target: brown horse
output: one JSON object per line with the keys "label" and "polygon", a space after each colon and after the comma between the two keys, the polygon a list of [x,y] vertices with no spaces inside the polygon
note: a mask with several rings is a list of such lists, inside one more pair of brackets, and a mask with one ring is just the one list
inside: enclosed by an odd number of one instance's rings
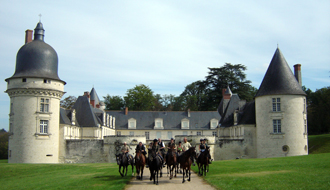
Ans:
{"label": "brown horse", "polygon": [[176,167],[177,165],[177,159],[174,143],[168,151],[167,158],[166,157],[167,163],[166,161],[167,167],[167,171],[169,167],[170,171],[170,178],[168,179],[172,179],[173,177],[173,168],[175,173],[174,177],[176,177],[177,171]]}
{"label": "brown horse", "polygon": [[191,156],[196,157],[196,152],[195,147],[190,147],[188,150],[181,154],[180,159],[179,157],[180,168],[182,168],[183,172],[183,179],[182,183],[186,182],[185,181],[185,173],[190,175],[189,176],[188,181],[192,180],[191,179],[191,168],[192,160],[190,158]]}
{"label": "brown horse", "polygon": [[[130,160],[128,160],[126,155],[123,153],[119,154],[114,155],[116,156],[117,163],[119,166],[119,172],[122,177],[127,175],[127,169],[130,164],[132,167],[132,176],[134,175],[134,171],[133,173],[134,167],[134,161],[132,155],[128,155],[130,158]],[[123,167],[123,169],[121,172],[121,167]]]}
{"label": "brown horse", "polygon": [[[145,156],[141,151],[140,149],[136,149],[135,164],[137,176],[136,178],[142,180],[143,180],[143,171],[145,166],[146,160]],[[140,174],[141,171],[141,176]]]}
{"label": "brown horse", "polygon": [[207,170],[209,163],[209,148],[207,148],[203,153],[202,151],[197,160],[199,171],[199,176],[203,176],[203,173],[205,177],[207,172]]}

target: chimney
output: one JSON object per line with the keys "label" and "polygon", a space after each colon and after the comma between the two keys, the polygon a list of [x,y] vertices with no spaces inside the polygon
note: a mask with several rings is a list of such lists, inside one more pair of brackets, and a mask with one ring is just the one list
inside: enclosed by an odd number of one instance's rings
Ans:
{"label": "chimney", "polygon": [[222,91],[222,95],[224,98],[224,96],[226,89],[227,88],[223,88]]}
{"label": "chimney", "polygon": [[297,80],[300,86],[302,86],[302,82],[301,71],[301,64],[298,64],[294,65],[294,73],[295,77]]}
{"label": "chimney", "polygon": [[189,108],[187,112],[188,116],[189,118],[190,116],[190,110]]}
{"label": "chimney", "polygon": [[90,95],[88,91],[84,92],[84,95],[82,95],[87,97],[89,102],[90,102]]}
{"label": "chimney", "polygon": [[125,107],[125,115],[128,115],[128,107]]}
{"label": "chimney", "polygon": [[29,29],[25,31],[25,44],[26,44],[32,41],[32,38],[33,30],[29,30]]}

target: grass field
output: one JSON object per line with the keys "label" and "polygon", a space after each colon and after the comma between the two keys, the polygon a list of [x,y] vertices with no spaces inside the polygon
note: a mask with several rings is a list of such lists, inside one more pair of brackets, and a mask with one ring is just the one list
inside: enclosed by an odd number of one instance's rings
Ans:
{"label": "grass field", "polygon": [[115,164],[102,163],[80,164],[8,164],[7,161],[0,161],[0,182],[1,186],[0,189],[32,189],[36,190],[37,189],[110,189],[119,190],[124,188],[131,178],[131,169],[129,169],[126,177],[120,177],[118,170],[118,166]]}
{"label": "grass field", "polygon": [[[313,154],[306,156],[284,157],[278,158],[256,159],[243,159],[239,160],[217,161],[210,165],[210,171],[204,179],[218,189],[232,189],[230,190],[239,189],[304,189],[308,190],[313,189],[330,189],[330,153],[324,153],[322,154]],[[193,167],[196,172],[198,167]]]}
{"label": "grass field", "polygon": [[[309,136],[309,156],[302,156],[260,159],[245,159],[221,161],[217,161],[210,165],[210,171],[204,179],[218,189],[309,189],[330,189],[330,135],[323,135]],[[131,178],[131,169],[128,170],[128,175],[122,178],[119,174],[117,165],[108,163],[74,164],[10,164],[5,160],[0,160],[0,189],[98,189],[111,189],[120,190],[125,188],[125,186]],[[197,172],[197,167],[192,168]]]}

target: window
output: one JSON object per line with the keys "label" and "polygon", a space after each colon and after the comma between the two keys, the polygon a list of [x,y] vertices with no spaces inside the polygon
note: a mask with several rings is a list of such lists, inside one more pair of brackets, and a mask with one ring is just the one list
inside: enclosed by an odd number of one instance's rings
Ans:
{"label": "window", "polygon": [[169,131],[168,134],[168,139],[171,139],[172,137],[172,132]]}
{"label": "window", "polygon": [[306,113],[306,99],[304,97],[303,102],[304,109],[303,107],[304,110],[304,113]]}
{"label": "window", "polygon": [[197,136],[201,136],[201,132],[197,132]]}
{"label": "window", "polygon": [[49,133],[48,132],[48,121],[46,120],[40,120],[40,133],[45,134]]}
{"label": "window", "polygon": [[128,121],[128,128],[131,129],[136,129],[136,120],[134,118],[130,118]]}
{"label": "window", "polygon": [[26,82],[27,81],[25,77],[24,79],[23,77],[22,82]]}
{"label": "window", "polygon": [[149,132],[145,132],[146,139],[150,139],[149,136]]}
{"label": "window", "polygon": [[281,109],[280,98],[272,98],[272,107],[274,108],[272,108],[274,112],[278,112],[282,110]]}
{"label": "window", "polygon": [[49,112],[49,99],[43,98],[41,98],[40,101],[40,112]]}
{"label": "window", "polygon": [[218,122],[219,121],[215,119],[211,119],[210,122],[210,129],[214,129],[217,128]]}
{"label": "window", "polygon": [[52,80],[45,79],[44,78],[44,83],[49,83],[50,85],[51,81]]}
{"label": "window", "polygon": [[129,134],[130,136],[134,136],[134,131],[130,131]]}
{"label": "window", "polygon": [[187,131],[183,131],[183,135],[187,136],[188,134],[188,132]]}
{"label": "window", "polygon": [[158,138],[156,139],[161,138],[161,132],[156,132],[156,136]]}
{"label": "window", "polygon": [[212,134],[212,136],[217,136],[217,132],[215,131],[213,131]]}
{"label": "window", "polygon": [[281,133],[281,120],[273,120],[273,133]]}
{"label": "window", "polygon": [[164,128],[163,125],[163,119],[161,118],[156,118],[155,120],[155,124],[154,129],[163,129]]}
{"label": "window", "polygon": [[117,136],[121,136],[121,131],[117,131]]}
{"label": "window", "polygon": [[189,129],[189,120],[187,119],[182,119],[181,122],[181,129]]}
{"label": "window", "polygon": [[304,119],[304,134],[307,134],[308,133],[307,128],[307,121],[308,120]]}

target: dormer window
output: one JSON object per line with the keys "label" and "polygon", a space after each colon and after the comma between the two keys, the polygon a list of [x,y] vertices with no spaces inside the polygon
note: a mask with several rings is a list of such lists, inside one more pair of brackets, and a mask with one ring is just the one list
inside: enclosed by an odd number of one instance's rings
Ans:
{"label": "dormer window", "polygon": [[185,118],[186,119],[182,119],[181,122],[181,129],[189,129],[189,120]]}
{"label": "dormer window", "polygon": [[163,124],[163,119],[161,118],[156,118],[155,120],[155,124],[154,129],[164,129]]}
{"label": "dormer window", "polygon": [[136,129],[136,119],[132,118],[131,117],[128,121],[128,129]]}
{"label": "dormer window", "polygon": [[218,124],[218,120],[216,119],[211,119],[210,122],[210,129],[216,129]]}
{"label": "dormer window", "polygon": [[76,113],[75,109],[72,110],[71,119],[71,124],[74,125],[75,125],[76,117]]}
{"label": "dormer window", "polygon": [[26,78],[22,78],[22,82],[26,82],[27,81]]}

